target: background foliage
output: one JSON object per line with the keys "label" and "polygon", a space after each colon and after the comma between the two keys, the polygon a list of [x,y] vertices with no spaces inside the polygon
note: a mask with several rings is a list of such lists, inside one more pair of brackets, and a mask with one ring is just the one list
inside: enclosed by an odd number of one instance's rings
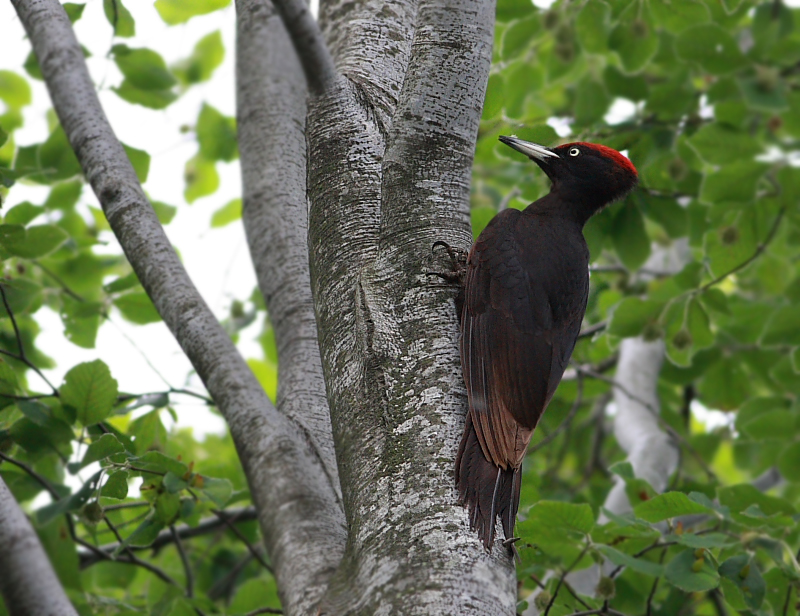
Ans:
{"label": "background foliage", "polygon": [[[797,614],[800,479],[800,273],[795,246],[800,242],[800,170],[792,165],[800,135],[800,12],[779,1],[723,0],[593,0],[555,3],[545,11],[524,0],[499,0],[494,60],[475,159],[472,216],[476,235],[502,207],[523,207],[548,191],[547,178],[532,165],[497,143],[497,135],[511,133],[549,146],[561,142],[554,126],[575,140],[597,141],[627,152],[639,170],[643,186],[624,202],[610,207],[587,225],[593,268],[587,326],[598,326],[576,347],[572,375],[562,383],[539,430],[526,466],[520,522],[520,596],[553,616],[608,608],[624,614]],[[62,582],[82,614],[240,614],[279,604],[242,472],[229,437],[194,438],[189,430],[166,430],[163,420],[186,395],[208,401],[203,394],[187,390],[121,392],[102,358],[71,367],[62,383],[48,383],[42,372],[54,362],[36,347],[42,308],[58,312],[70,343],[90,350],[111,313],[138,325],[159,319],[122,254],[109,254],[99,239],[108,229],[52,112],[45,117],[51,135],[41,143],[20,146],[13,136],[31,99],[30,80],[41,78],[33,54],[17,71],[0,71],[0,182],[3,201],[0,252],[3,263],[0,318],[0,474],[31,515]],[[663,423],[674,433],[682,451],[680,467],[663,496],[634,475],[610,432],[606,412],[620,339],[637,335],[666,341],[667,357],[658,386]],[[138,25],[120,0],[104,0],[103,9],[113,36],[107,54],[123,77],[110,87],[122,100],[160,113],[193,86],[211,80],[226,51],[218,31],[197,41],[181,62],[168,66],[156,49],[127,46]],[[219,185],[218,164],[238,157],[235,120],[205,104],[187,129],[197,140],[197,154],[185,162],[185,202],[215,193]],[[276,352],[258,291],[232,304],[227,322],[232,336],[257,317],[266,323],[259,339],[264,354],[248,361],[272,397],[277,383]],[[177,24],[227,6],[230,0],[156,0],[154,8],[166,23]],[[616,565],[593,596],[577,596],[563,582],[563,573],[603,560]],[[599,526],[596,521],[614,477],[626,483],[634,512]],[[684,251],[687,265],[677,274],[641,269],[653,251],[672,246]],[[14,187],[31,182],[51,187],[44,203],[18,202]],[[787,481],[763,494],[749,482],[776,467]],[[235,199],[214,214],[212,228],[238,221],[242,203]],[[148,176],[150,152],[127,148],[140,179]],[[710,428],[695,416],[704,408],[728,413]],[[100,6],[65,4],[72,21]],[[177,206],[155,202],[157,214],[168,225]]]}

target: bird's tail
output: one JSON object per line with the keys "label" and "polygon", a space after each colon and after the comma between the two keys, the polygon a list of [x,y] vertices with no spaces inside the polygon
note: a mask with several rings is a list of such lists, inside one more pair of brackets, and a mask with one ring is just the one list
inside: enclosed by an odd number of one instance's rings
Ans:
{"label": "bird's tail", "polygon": [[499,516],[506,539],[512,539],[515,520],[519,505],[521,480],[521,468],[514,468],[503,469],[486,459],[481,448],[470,414],[468,413],[464,432],[457,455],[455,474],[460,503],[468,506],[471,528],[477,532],[487,550],[491,551],[494,540],[496,523],[495,518]]}

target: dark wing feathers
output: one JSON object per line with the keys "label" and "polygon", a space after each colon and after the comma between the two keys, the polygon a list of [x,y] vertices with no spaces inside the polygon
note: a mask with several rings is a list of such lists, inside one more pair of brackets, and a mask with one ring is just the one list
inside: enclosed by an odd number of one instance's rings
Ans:
{"label": "dark wing feathers", "polygon": [[[579,228],[571,229],[511,209],[497,215],[481,234],[469,254],[461,323],[462,330],[461,357],[469,401],[469,412],[456,463],[456,480],[461,501],[469,506],[471,524],[488,549],[494,541],[496,516],[500,517],[505,536],[511,538],[519,501],[522,462],[533,431],[558,386],[577,339],[588,296],[588,253]],[[519,244],[517,237],[525,237],[525,247]]]}

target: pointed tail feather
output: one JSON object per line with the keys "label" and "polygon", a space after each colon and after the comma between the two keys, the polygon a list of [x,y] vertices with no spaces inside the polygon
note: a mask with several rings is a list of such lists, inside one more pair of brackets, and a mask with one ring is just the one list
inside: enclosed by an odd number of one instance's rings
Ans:
{"label": "pointed tail feather", "polygon": [[496,517],[500,517],[501,522],[506,539],[512,539],[515,520],[519,504],[521,480],[521,469],[508,468],[504,470],[485,458],[477,438],[470,414],[468,414],[465,429],[456,459],[456,483],[461,504],[468,506],[471,528],[476,531],[487,550],[491,551],[496,531]]}

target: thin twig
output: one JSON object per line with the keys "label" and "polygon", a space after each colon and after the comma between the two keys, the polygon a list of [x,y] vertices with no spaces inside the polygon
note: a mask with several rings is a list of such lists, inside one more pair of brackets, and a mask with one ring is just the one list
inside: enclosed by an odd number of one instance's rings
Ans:
{"label": "thin twig", "polygon": [[598,323],[584,329],[579,333],[578,337],[579,339],[592,336],[596,333],[604,330],[607,326],[607,321],[602,321]]}
{"label": "thin twig", "polygon": [[[183,526],[176,529],[181,539],[188,539],[209,534],[227,526],[222,518],[215,517],[206,519],[195,527]],[[104,545],[98,547],[94,546],[95,558],[91,554],[79,553],[81,570],[95,564],[117,549],[117,543]],[[135,551],[152,550],[157,551],[173,542],[173,538],[169,529],[160,532],[154,542],[147,547],[129,546],[130,550]],[[257,513],[254,507],[249,507],[228,512],[225,516],[242,521],[257,520]],[[98,554],[95,550],[102,552],[102,558],[97,558]]]}
{"label": "thin twig", "polygon": [[[654,581],[647,599],[646,606],[646,616],[651,616],[652,608],[652,601],[654,597],[660,581],[660,576],[657,576]],[[659,563],[663,564],[667,550],[665,548],[661,553],[659,559]]]}
{"label": "thin twig", "polygon": [[275,574],[271,566],[264,560],[262,556],[247,539],[235,525],[235,518],[231,519],[223,512],[218,510],[212,509],[211,512],[221,519],[236,536],[242,541],[253,556],[266,570],[273,574]]}
{"label": "thin twig", "polygon": [[543,616],[548,616],[552,607],[554,604],[561,586],[563,585],[566,577],[581,560],[589,549],[590,543],[589,545],[588,541],[578,556],[568,568],[563,571],[560,577],[549,602],[544,612]]}
{"label": "thin twig", "polygon": [[15,317],[9,305],[5,291],[4,285],[0,282],[0,295],[5,309],[11,320],[15,335],[19,351],[18,355],[0,349],[0,353],[21,361],[38,375],[51,389],[54,397],[59,397],[59,393],[38,367],[33,364],[26,356],[19,327]]}
{"label": "thin twig", "polygon": [[586,611],[579,612],[575,612],[569,616],[590,616],[597,615],[620,616],[626,616],[626,615],[613,609],[605,607],[600,608]]}
{"label": "thin twig", "polygon": [[174,525],[170,525],[169,529],[171,534],[185,571],[186,585],[186,596],[190,598],[193,597],[194,591],[194,585],[193,574],[189,560],[180,538],[176,530]]}
{"label": "thin twig", "polygon": [[67,295],[79,302],[84,302],[87,300],[72,290],[61,278],[38,261],[34,260],[32,263],[41,269],[44,273],[55,281]]}
{"label": "thin twig", "polygon": [[259,609],[249,612],[244,616],[257,616],[261,614],[281,614],[285,613],[280,609],[276,608],[259,608]]}
{"label": "thin twig", "polygon": [[49,481],[35,471],[30,466],[7,455],[0,451],[0,459],[10,463],[18,467],[24,471],[45,489],[52,496],[55,501],[60,500],[61,496],[50,483]]}
{"label": "thin twig", "polygon": [[775,236],[786,210],[785,204],[780,209],[771,228],[763,242],[759,244],[754,252],[750,257],[720,276],[700,287],[699,292],[704,291],[721,282],[731,275],[739,271],[744,268],[757,258],[764,252]]}
{"label": "thin twig", "polygon": [[[124,548],[130,563],[136,565],[149,571],[165,582],[176,587],[180,588],[180,585],[170,576],[164,571],[148,562],[138,558],[128,545]],[[124,545],[124,541],[117,529],[105,514],[103,519],[108,527],[116,537],[120,545]],[[107,555],[109,560],[114,560],[111,555]],[[118,558],[118,561],[123,560]]]}

